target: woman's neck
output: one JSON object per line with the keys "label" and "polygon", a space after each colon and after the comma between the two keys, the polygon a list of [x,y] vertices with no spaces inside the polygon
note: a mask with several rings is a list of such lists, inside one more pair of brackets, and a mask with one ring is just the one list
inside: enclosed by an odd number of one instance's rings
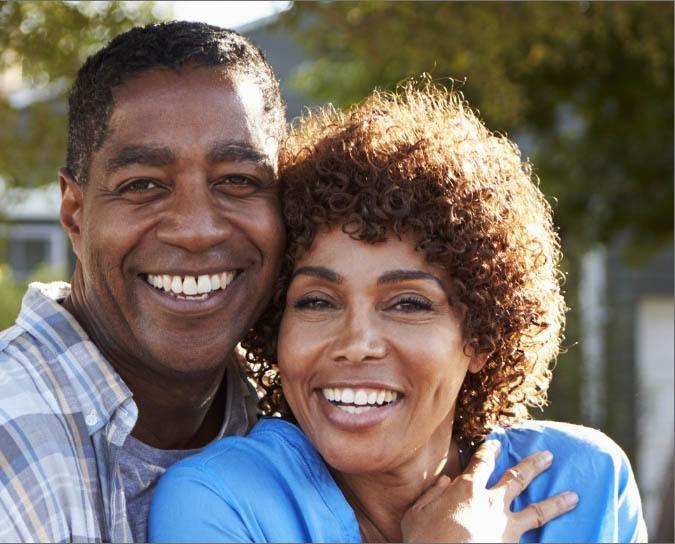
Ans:
{"label": "woman's neck", "polygon": [[392,472],[359,474],[334,473],[335,480],[353,509],[360,527],[364,542],[400,542],[402,537],[401,530],[401,519],[405,513],[425,491],[432,486],[441,473],[454,478],[461,473],[461,464],[457,443],[452,439],[449,448],[439,452],[433,452],[428,449]]}

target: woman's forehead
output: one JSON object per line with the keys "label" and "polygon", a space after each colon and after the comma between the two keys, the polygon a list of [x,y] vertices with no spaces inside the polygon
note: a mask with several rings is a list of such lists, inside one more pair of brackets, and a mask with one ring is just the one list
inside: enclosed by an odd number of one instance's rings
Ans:
{"label": "woman's forehead", "polygon": [[353,238],[339,227],[321,228],[316,235],[309,249],[296,261],[295,270],[309,266],[321,266],[345,277],[359,277],[365,275],[378,277],[384,274],[391,276],[394,272],[413,271],[429,274],[440,279],[444,285],[449,282],[448,274],[441,266],[428,262],[425,252],[417,248],[417,239],[411,235],[398,236],[392,232],[385,240],[374,243]]}

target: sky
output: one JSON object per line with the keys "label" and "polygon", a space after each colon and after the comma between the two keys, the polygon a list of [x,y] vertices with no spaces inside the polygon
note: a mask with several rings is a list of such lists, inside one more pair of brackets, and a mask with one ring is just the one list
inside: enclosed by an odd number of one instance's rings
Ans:
{"label": "sky", "polygon": [[157,2],[159,10],[173,9],[173,18],[180,20],[204,22],[227,28],[239,28],[256,20],[289,8],[292,3],[288,1],[163,1]]}

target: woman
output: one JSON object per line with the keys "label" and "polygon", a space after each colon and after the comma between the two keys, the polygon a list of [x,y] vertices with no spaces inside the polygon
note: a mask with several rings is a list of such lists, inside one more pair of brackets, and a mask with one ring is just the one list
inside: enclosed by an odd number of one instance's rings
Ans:
{"label": "woman", "polygon": [[[264,415],[283,417],[262,419],[247,438],[228,438],[170,469],[158,487],[150,518],[151,540],[384,541],[418,540],[507,541],[630,541],[646,539],[637,489],[624,453],[602,433],[572,425],[527,421],[527,406],[544,406],[550,376],[549,365],[558,352],[565,308],[558,281],[559,250],[549,208],[513,143],[487,130],[458,94],[433,86],[406,85],[398,95],[378,93],[345,113],[326,109],[300,121],[281,159],[288,247],[274,302],[243,344],[249,372],[264,391],[260,406]],[[473,450],[488,439],[469,462]]]}

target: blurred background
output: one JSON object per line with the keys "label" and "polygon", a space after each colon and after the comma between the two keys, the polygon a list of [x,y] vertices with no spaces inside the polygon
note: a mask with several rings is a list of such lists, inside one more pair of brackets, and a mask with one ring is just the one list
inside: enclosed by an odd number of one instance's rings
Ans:
{"label": "blurred background", "polygon": [[673,250],[673,2],[165,2],[8,2],[0,4],[0,329],[12,325],[28,281],[69,278],[74,258],[58,220],[60,196],[55,183],[57,168],[64,163],[66,135],[66,94],[79,65],[113,36],[137,24],[173,19],[198,20],[240,30],[262,48],[279,76],[291,120],[308,107],[331,102],[341,107],[359,100],[376,88],[393,89],[403,78],[424,73],[463,92],[491,129],[508,134],[533,162],[543,190],[552,204],[563,244],[566,300],[570,307],[564,352],[557,361],[548,408],[532,416],[581,423],[602,429],[625,449],[637,474],[652,542],[673,542],[673,353],[674,347]]}

